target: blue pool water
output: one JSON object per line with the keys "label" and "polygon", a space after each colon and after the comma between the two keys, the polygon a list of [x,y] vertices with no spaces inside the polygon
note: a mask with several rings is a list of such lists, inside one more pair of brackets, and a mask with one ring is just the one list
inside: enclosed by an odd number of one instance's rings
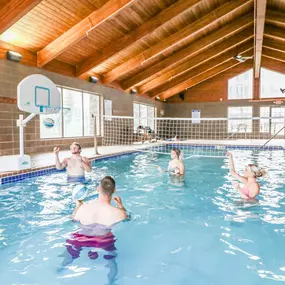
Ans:
{"label": "blue pool water", "polygon": [[169,159],[168,155],[137,154],[96,163],[90,176],[92,181],[89,186],[91,199],[100,178],[111,174],[117,181],[117,193],[122,199],[126,207],[132,214],[132,220],[118,225],[113,232],[116,238],[116,258],[111,260],[104,259],[104,252],[98,251],[99,255],[98,259],[92,261],[88,256],[89,248],[83,248],[78,258],[69,263],[65,243],[71,233],[75,232],[78,226],[68,218],[74,207],[71,197],[71,187],[65,182],[66,174],[62,172],[0,186],[0,267],[1,285],[35,285],[56,284],[81,285],[121,284],[126,285],[154,284],[173,285],[204,284],[208,285],[275,284],[279,281],[285,281],[285,198],[285,155],[283,151],[265,151],[255,155],[249,150],[236,150],[234,154],[237,170],[242,171],[246,163],[255,162],[269,169],[268,177],[261,180],[261,194],[259,198],[259,205],[252,206],[241,203],[239,196],[231,186],[231,180],[227,168],[228,159],[222,158],[193,158],[185,161],[186,171],[185,184],[170,179],[167,174],[158,173],[153,165],[157,164],[166,168]]}

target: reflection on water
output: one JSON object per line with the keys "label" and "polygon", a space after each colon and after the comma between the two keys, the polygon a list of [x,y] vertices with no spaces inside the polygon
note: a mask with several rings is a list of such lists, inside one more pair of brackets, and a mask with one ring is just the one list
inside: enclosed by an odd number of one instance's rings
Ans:
{"label": "reflection on water", "polygon": [[260,180],[261,190],[257,203],[249,203],[241,199],[238,192],[231,185],[232,179],[228,172],[228,160],[224,158],[192,158],[185,161],[186,173],[182,180],[157,171],[156,165],[167,168],[169,156],[153,154],[142,154],[96,163],[92,173],[87,175],[91,181],[88,186],[90,199],[94,198],[99,180],[106,175],[112,175],[117,183],[117,194],[122,197],[125,206],[132,214],[132,221],[117,225],[112,231],[112,236],[87,239],[81,236],[76,236],[78,225],[69,219],[74,207],[71,196],[72,186],[66,183],[66,173],[57,173],[12,184],[1,186],[0,209],[0,243],[1,255],[0,264],[1,284],[66,284],[70,285],[115,284],[133,285],[142,284],[219,284],[270,284],[285,280],[285,252],[284,248],[285,226],[285,178],[284,167],[285,157],[282,151],[263,152],[257,153],[247,150],[234,152],[236,170],[241,173],[247,163],[256,163],[268,170],[268,176]]}

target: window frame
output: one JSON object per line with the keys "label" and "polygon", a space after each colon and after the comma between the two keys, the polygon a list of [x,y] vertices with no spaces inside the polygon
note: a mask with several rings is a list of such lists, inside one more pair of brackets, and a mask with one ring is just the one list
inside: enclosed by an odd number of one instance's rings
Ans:
{"label": "window frame", "polygon": [[[227,80],[227,99],[228,101],[245,100],[249,100],[253,99],[253,88],[254,84],[253,79],[253,69],[250,69],[246,71],[232,77]],[[251,89],[250,97],[244,98],[229,98],[230,83],[230,79],[231,80],[248,72],[250,72],[252,73],[251,80],[249,86],[250,91]]]}
{"label": "window frame", "polygon": [[[267,71],[281,75],[284,77],[284,82],[285,80],[285,74],[274,70],[270,70],[272,69],[262,67],[260,73],[260,99],[277,99],[281,98],[280,99],[285,97],[285,95],[281,92],[280,96],[263,97],[262,95],[263,91],[261,90],[263,90],[263,86],[262,82],[263,72],[266,71]],[[270,79],[269,82],[271,82]]]}
{"label": "window frame", "polygon": [[230,118],[229,115],[230,112],[229,111],[230,108],[251,108],[251,117],[247,117],[249,118],[252,118],[253,115],[253,106],[246,106],[242,105],[244,106],[228,106],[227,111],[227,133],[230,134],[235,134],[233,133],[242,134],[249,134],[253,132],[253,120],[251,119],[251,120],[246,118],[245,121],[250,121],[251,123],[251,130],[249,131],[230,131],[229,128],[229,122],[232,121],[238,120],[238,121],[242,120],[241,121],[245,119],[240,118],[234,119],[236,118]]}
{"label": "window frame", "polygon": [[[135,122],[134,106],[135,104],[147,106],[147,108],[150,107],[154,108],[154,131],[156,131],[156,122],[155,118],[157,117],[157,107],[154,105],[149,104],[136,101],[133,101],[133,117]],[[139,123],[139,125],[141,125],[140,122],[141,118],[143,118],[145,117],[141,117],[140,114],[139,114],[139,118],[138,117]],[[134,125],[134,130],[138,129],[136,128],[135,127],[135,123]],[[147,110],[147,115],[148,113],[148,108]],[[139,112],[140,113],[140,109],[139,107]]]}
{"label": "window frame", "polygon": [[[79,92],[81,93],[82,109],[82,135],[80,136],[64,136],[64,115],[62,112],[60,116],[61,116],[61,136],[57,137],[46,137],[44,138],[40,137],[40,140],[59,140],[63,139],[80,138],[92,138],[95,136],[85,136],[84,133],[84,128],[85,124],[84,119],[84,93],[96,96],[100,97],[99,98],[98,106],[99,112],[99,118],[100,122],[99,123],[100,128],[99,131],[99,135],[96,136],[98,137],[102,137],[103,135],[103,129],[102,114],[103,110],[102,110],[104,97],[102,93],[99,93],[81,89],[74,88],[66,86],[60,85],[56,85],[57,88],[60,88],[61,98],[61,102],[60,107],[63,107],[63,89]],[[43,127],[41,124],[39,128]]]}

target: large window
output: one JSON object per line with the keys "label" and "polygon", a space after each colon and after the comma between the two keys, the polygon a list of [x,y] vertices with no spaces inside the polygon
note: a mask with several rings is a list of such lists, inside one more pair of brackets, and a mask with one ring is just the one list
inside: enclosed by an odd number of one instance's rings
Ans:
{"label": "large window", "polygon": [[245,118],[252,118],[252,107],[248,106],[244,107],[229,107],[228,110],[228,118],[231,120],[228,120],[228,132],[233,133],[248,133],[252,132],[252,120],[250,119],[242,119]]}
{"label": "large window", "polygon": [[155,115],[155,107],[153,106],[143,104],[135,103],[134,104],[134,129],[136,130],[138,126],[146,127],[150,127],[153,131],[155,129],[155,125],[154,121]]}
{"label": "large window", "polygon": [[285,108],[283,107],[271,107],[267,106],[265,107],[260,107],[260,117],[265,117],[269,118],[270,117],[272,119],[261,119],[260,122],[260,132],[263,133],[269,133],[272,135],[278,133],[278,135],[284,135],[284,130],[280,130],[284,127],[285,123]]}
{"label": "large window", "polygon": [[93,136],[94,134],[94,129],[95,115],[96,117],[96,131],[97,135],[100,135],[100,117],[99,119],[100,113],[100,97],[98,96],[87,93],[83,93],[83,100],[84,120],[84,136]]}
{"label": "large window", "polygon": [[[68,108],[71,110],[63,114],[40,115],[40,138],[54,138],[71,137],[94,136],[94,119],[96,115],[96,125],[97,135],[100,135],[100,122],[99,118],[100,112],[100,97],[101,96],[77,90],[73,90],[65,88],[58,88],[60,92],[61,96],[61,107]],[[54,120],[55,124],[52,128],[48,128],[44,126],[43,122],[46,118],[50,118]]]}
{"label": "large window", "polygon": [[270,116],[270,107],[266,106],[267,107],[260,107],[260,117],[262,117],[265,119],[260,119],[260,133],[269,133],[270,131],[270,120],[265,118],[269,118]]}
{"label": "large window", "polygon": [[64,137],[74,137],[83,136],[83,123],[82,112],[83,114],[82,105],[82,92],[67,89],[63,89],[63,107],[68,108],[70,108],[70,111],[65,114],[63,118],[63,123]]}
{"label": "large window", "polygon": [[253,70],[249,70],[249,71],[243,73],[228,80],[228,98],[229,100],[236,99],[251,99],[253,94]]}
{"label": "large window", "polygon": [[283,74],[273,71],[262,68],[261,69],[261,74],[260,81],[261,79],[260,97],[263,98],[274,98],[285,97],[285,74]]}

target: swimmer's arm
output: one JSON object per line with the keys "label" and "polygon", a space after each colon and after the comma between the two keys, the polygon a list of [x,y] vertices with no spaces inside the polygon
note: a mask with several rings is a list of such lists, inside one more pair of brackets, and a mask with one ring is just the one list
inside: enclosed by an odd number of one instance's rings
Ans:
{"label": "swimmer's arm", "polygon": [[179,168],[179,174],[180,176],[184,175],[185,169],[184,163],[181,163],[180,167]]}
{"label": "swimmer's arm", "polygon": [[158,171],[163,173],[164,172],[168,172],[168,170],[164,170],[159,166],[157,166],[157,169]]}
{"label": "swimmer's arm", "polygon": [[61,164],[59,158],[58,154],[56,154],[56,164],[55,162],[56,168],[57,170],[61,170],[65,168],[67,165],[67,158],[65,158],[62,162]]}
{"label": "swimmer's arm", "polygon": [[239,174],[234,171],[231,171],[231,175],[237,179],[239,181],[245,184],[246,183],[248,182],[247,178],[244,177],[239,175]]}
{"label": "swimmer's arm", "polygon": [[229,167],[231,175],[241,182],[243,183],[247,183],[247,179],[244,177],[239,175],[235,170],[235,168],[233,158],[231,153],[227,153],[227,154],[229,157]]}
{"label": "swimmer's arm", "polygon": [[83,204],[83,201],[76,201],[75,204],[76,202],[76,206],[72,215],[73,220],[80,221],[80,211],[78,211]]}
{"label": "swimmer's arm", "polygon": [[82,157],[82,165],[85,171],[87,172],[91,172],[92,170],[91,163],[88,159],[87,157]]}
{"label": "swimmer's arm", "polygon": [[121,211],[122,209],[122,211],[126,218],[127,218],[127,212],[123,205],[121,198],[118,196],[116,196],[113,198],[117,206]]}

